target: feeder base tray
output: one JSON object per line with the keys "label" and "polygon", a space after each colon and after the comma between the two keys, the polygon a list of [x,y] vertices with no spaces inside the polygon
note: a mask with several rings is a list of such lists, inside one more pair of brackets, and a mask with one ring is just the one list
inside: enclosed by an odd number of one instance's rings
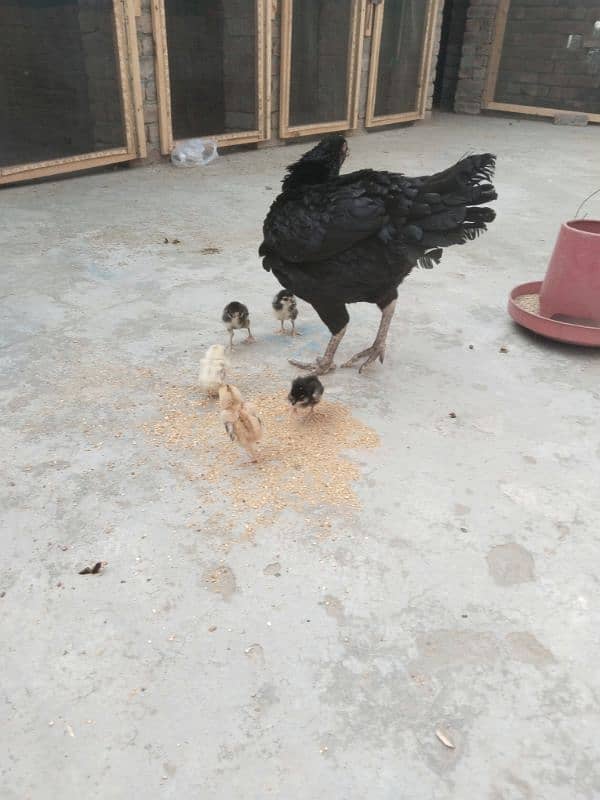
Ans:
{"label": "feeder base tray", "polygon": [[530,296],[539,294],[543,281],[536,281],[523,284],[516,287],[511,292],[508,305],[508,313],[516,323],[538,334],[551,339],[581,346],[600,347],[600,326],[594,326],[565,321],[544,317],[539,314],[539,303],[536,304]]}

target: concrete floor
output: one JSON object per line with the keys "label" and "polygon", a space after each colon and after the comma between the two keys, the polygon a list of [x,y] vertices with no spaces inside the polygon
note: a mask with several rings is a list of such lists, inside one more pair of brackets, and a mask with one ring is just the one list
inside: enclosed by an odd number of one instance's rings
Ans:
{"label": "concrete floor", "polygon": [[[205,483],[188,481],[181,468],[198,469],[193,452],[157,446],[142,428],[161,416],[161,387],[192,387],[202,349],[224,336],[218,319],[225,300],[242,299],[253,309],[259,345],[238,351],[238,367],[254,376],[267,367],[275,375],[268,389],[283,391],[294,374],[286,356],[320,350],[327,334],[308,306],[301,309],[302,341],[274,337],[269,301],[277,286],[256,258],[261,223],[286,165],[304,149],[300,146],[228,155],[206,169],[180,171],[165,165],[8,189],[0,194],[2,282],[3,525],[1,570],[2,800],[166,798],[388,800],[598,800],[600,796],[600,636],[598,562],[600,535],[600,353],[545,343],[514,328],[504,310],[510,287],[542,276],[559,226],[600,183],[599,128],[558,128],[544,122],[442,116],[417,127],[352,138],[350,168],[369,166],[419,173],[441,168],[468,151],[491,150],[498,154],[499,217],[488,236],[447,253],[441,267],[413,274],[402,289],[386,364],[362,376],[341,370],[326,380],[328,391],[382,437],[378,449],[358,452],[360,511],[321,509],[285,513],[246,537],[244,517],[221,529],[208,509]],[[369,343],[378,321],[375,309],[355,306],[342,357]],[[100,558],[109,563],[102,575],[81,577],[76,572]],[[228,581],[212,592],[205,575],[220,566]],[[315,533],[324,514],[333,519],[330,536]],[[435,737],[439,728],[456,744],[450,750]]]}

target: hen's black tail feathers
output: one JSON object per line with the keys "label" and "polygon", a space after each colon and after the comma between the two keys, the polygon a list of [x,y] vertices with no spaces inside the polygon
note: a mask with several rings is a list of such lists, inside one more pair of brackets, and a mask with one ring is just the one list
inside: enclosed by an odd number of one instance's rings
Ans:
{"label": "hen's black tail feathers", "polygon": [[421,187],[413,205],[404,232],[404,240],[420,250],[416,263],[423,268],[431,268],[441,260],[442,248],[463,244],[474,239],[487,230],[487,225],[495,219],[494,209],[481,206],[498,198],[492,182],[496,160],[493,154],[469,155],[443,172],[416,180]]}
{"label": "hen's black tail feathers", "polygon": [[448,169],[423,179],[428,192],[436,192],[442,194],[449,194],[469,186],[473,187],[484,181],[490,182],[495,172],[496,156],[492,154],[485,154],[473,155],[465,157]]}

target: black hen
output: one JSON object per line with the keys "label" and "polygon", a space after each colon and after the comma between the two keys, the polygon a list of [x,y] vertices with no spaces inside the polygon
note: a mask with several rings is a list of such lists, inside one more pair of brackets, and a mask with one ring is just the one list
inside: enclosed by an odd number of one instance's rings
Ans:
{"label": "black hen", "polygon": [[397,288],[416,265],[429,268],[440,261],[443,248],[475,239],[495,217],[494,210],[480,205],[496,199],[497,195],[491,181],[495,166],[495,156],[487,154],[466,157],[445,171],[429,176],[411,178],[401,174],[367,169],[340,176],[339,171],[347,155],[347,145],[344,136],[336,134],[327,137],[287,170],[282,192],[273,203],[264,224],[264,240],[259,249],[264,268],[273,272],[281,285],[310,304],[330,330],[332,337],[324,355],[313,364],[292,363],[320,374],[332,369],[334,356],[349,320],[346,304],[358,302],[376,303],[383,313],[380,328],[372,346],[353,357],[343,366],[350,366],[364,358],[360,370],[378,358],[383,362],[387,334],[397,298]]}

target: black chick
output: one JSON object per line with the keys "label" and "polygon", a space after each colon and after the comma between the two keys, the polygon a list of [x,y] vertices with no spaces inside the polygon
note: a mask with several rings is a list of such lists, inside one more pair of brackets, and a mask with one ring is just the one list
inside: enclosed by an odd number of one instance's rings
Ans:
{"label": "black chick", "polygon": [[293,293],[283,289],[275,296],[272,302],[272,308],[277,319],[280,320],[281,328],[276,333],[285,334],[284,320],[290,320],[292,328],[291,333],[292,337],[302,335],[296,331],[295,322],[298,316],[298,312],[297,303]]}
{"label": "black chick", "polygon": [[291,389],[288,396],[288,401],[295,412],[300,408],[309,409],[309,413],[313,412],[316,405],[320,402],[324,392],[324,386],[316,375],[309,375],[307,376],[298,376],[292,383]]}
{"label": "black chick", "polygon": [[248,335],[246,342],[251,342],[255,341],[250,329],[250,319],[248,307],[238,301],[232,301],[226,305],[223,311],[222,320],[226,326],[230,336],[230,349],[233,349],[233,339],[235,330],[243,329],[247,329]]}
{"label": "black chick", "polygon": [[443,248],[466,243],[485,231],[496,215],[490,207],[481,207],[497,198],[492,181],[496,158],[488,153],[468,156],[446,170],[429,176],[409,177],[403,174],[366,169],[343,175],[338,174],[348,152],[346,140],[341,134],[328,136],[288,169],[280,194],[271,207],[263,226],[264,238],[259,250],[265,269],[273,273],[282,286],[311,305],[330,331],[331,339],[324,356],[311,364],[291,363],[321,375],[333,368],[333,357],[350,321],[346,305],[359,302],[375,303],[383,314],[374,344],[344,364],[349,367],[362,360],[361,370],[377,359],[383,362],[388,331],[398,296],[397,288],[416,265],[430,269],[440,261]]}

